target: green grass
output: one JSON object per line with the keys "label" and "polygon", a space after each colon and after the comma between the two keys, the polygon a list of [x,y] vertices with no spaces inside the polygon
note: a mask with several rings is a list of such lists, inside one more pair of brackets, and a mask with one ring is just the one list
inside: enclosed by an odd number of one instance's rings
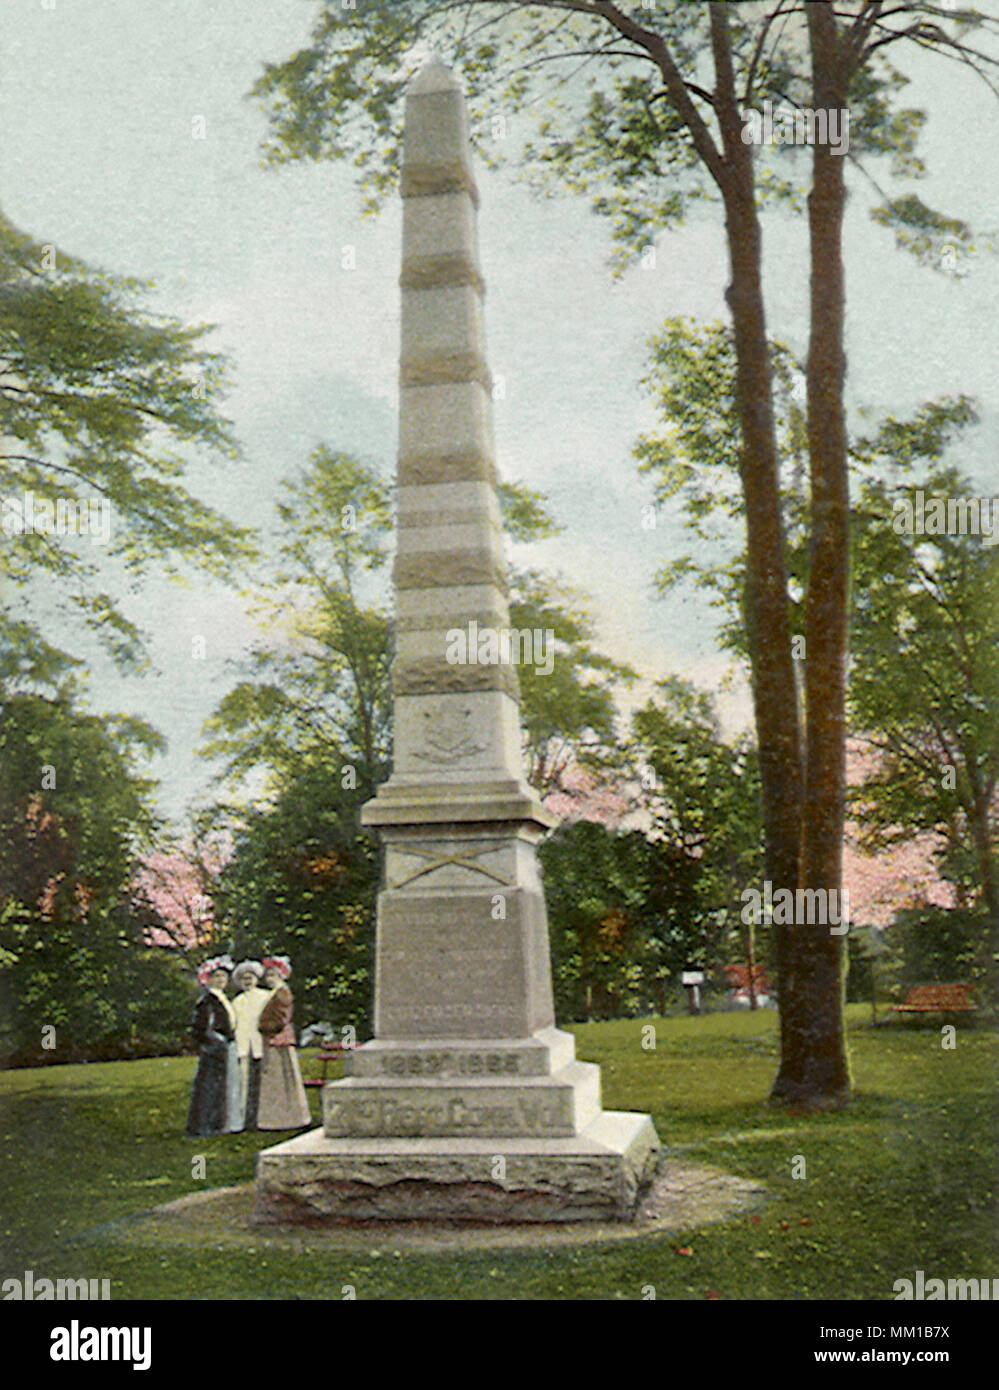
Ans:
{"label": "green grass", "polygon": [[[929,1278],[999,1276],[995,1219],[997,1038],[983,1030],[959,1030],[955,1050],[942,1049],[939,1029],[869,1028],[867,1007],[849,1006],[848,1017],[856,1099],[847,1110],[815,1116],[791,1115],[764,1104],[776,1067],[776,1017],[771,1011],[576,1026],[579,1056],[602,1063],[604,1107],[650,1111],[668,1153],[763,1181],[771,1194],[759,1212],[680,1233],[568,1250],[494,1251],[433,1255],[398,1252],[376,1233],[363,1254],[338,1251],[334,1239],[284,1250],[265,1240],[237,1249],[193,1243],[152,1248],[130,1243],[115,1222],[192,1191],[246,1182],[253,1177],[255,1153],[284,1136],[257,1134],[188,1140],[183,1132],[195,1060],[175,1058],[14,1071],[0,1075],[4,1161],[0,1258],[2,1275],[110,1278],[114,1298],[339,1298],[342,1285],[354,1285],[358,1298],[639,1298],[650,1284],[660,1299],[704,1298],[710,1291],[726,1299],[891,1299],[893,1282],[923,1268]],[[652,1021],[657,1028],[656,1050],[642,1049],[642,1027]],[[207,1180],[192,1178],[192,1158],[206,1155]],[[804,1156],[806,1177],[791,1178],[792,1159]],[[310,1099],[318,1119],[318,1092]]]}

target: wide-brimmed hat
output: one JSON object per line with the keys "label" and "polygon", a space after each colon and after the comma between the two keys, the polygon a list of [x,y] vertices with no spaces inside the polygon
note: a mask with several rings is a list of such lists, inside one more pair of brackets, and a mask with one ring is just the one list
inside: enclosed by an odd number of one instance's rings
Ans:
{"label": "wide-brimmed hat", "polygon": [[197,980],[203,987],[207,985],[211,975],[220,970],[230,974],[234,968],[230,955],[226,954],[203,961],[197,972]]}
{"label": "wide-brimmed hat", "polygon": [[262,961],[265,970],[274,970],[281,975],[283,979],[287,979],[291,972],[291,965],[290,958],[286,956],[265,956]]}
{"label": "wide-brimmed hat", "polygon": [[258,980],[262,978],[264,971],[263,965],[259,962],[255,960],[248,959],[238,963],[233,969],[232,974],[234,980],[238,982],[242,976],[248,973],[253,975]]}

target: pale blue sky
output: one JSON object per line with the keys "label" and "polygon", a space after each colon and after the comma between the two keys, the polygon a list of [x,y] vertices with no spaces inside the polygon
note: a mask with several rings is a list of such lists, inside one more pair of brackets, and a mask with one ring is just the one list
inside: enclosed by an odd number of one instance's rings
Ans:
{"label": "pale blue sky", "polygon": [[[238,522],[269,527],[277,480],[301,466],[316,441],[361,453],[391,473],[395,447],[400,215],[394,203],[376,220],[362,219],[350,171],[329,164],[263,172],[258,163],[264,117],[245,96],[265,60],[280,59],[305,41],[317,6],[306,0],[63,0],[3,0],[0,195],[6,215],[26,232],[107,269],[156,281],[155,307],[180,317],[219,324],[213,344],[232,355],[235,388],[227,404],[246,457],[224,470],[194,465],[191,486]],[[555,570],[590,594],[603,647],[654,680],[674,670],[715,688],[728,663],[715,649],[711,611],[695,596],[655,601],[650,589],[654,569],[686,547],[683,533],[668,517],[652,532],[639,524],[649,493],[630,456],[635,436],[654,422],[640,385],[650,336],[667,315],[724,316],[725,251],[717,208],[658,240],[655,269],[611,277],[609,231],[580,200],[535,201],[510,176],[480,169],[482,258],[488,287],[486,318],[492,369],[505,379],[506,397],[496,403],[497,454],[502,474],[546,491],[565,533],[520,557]],[[959,284],[916,266],[864,214],[867,192],[858,180],[846,227],[850,406],[903,413],[931,395],[964,390],[980,397],[984,418],[960,460],[991,494],[999,491],[995,365],[999,357],[999,262],[987,257]],[[236,677],[228,662],[243,651],[255,632],[237,597],[199,579],[188,590],[150,579],[125,607],[149,633],[157,675],[129,682],[100,667],[91,686],[94,707],[140,712],[169,736],[170,752],[153,767],[164,782],[162,804],[173,815],[205,792],[208,770],[193,754],[203,720]],[[905,56],[910,101],[930,112],[921,148],[932,174],[920,191],[931,204],[995,229],[999,104],[969,75],[923,55]],[[770,330],[800,351],[806,346],[807,270],[803,219],[783,216],[765,223]],[[731,727],[747,717],[745,694],[725,697]],[[207,659],[192,661],[191,638],[207,637]],[[355,247],[356,270],[340,268],[346,245]],[[192,138],[198,116],[204,117],[206,139]]]}

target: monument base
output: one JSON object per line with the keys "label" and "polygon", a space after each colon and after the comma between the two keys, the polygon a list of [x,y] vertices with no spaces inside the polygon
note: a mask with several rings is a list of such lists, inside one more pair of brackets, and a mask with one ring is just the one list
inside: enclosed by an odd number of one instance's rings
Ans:
{"label": "monument base", "polygon": [[324,1087],[324,1126],[258,1154],[257,1219],[288,1222],[371,1220],[452,1220],[498,1222],[628,1220],[657,1165],[658,1139],[648,1115],[601,1110],[599,1067],[576,1061],[573,1035],[548,1027],[524,1039],[372,1041],[348,1055],[349,1077]]}
{"label": "monument base", "polygon": [[395,1139],[330,1139],[318,1128],[262,1152],[258,1157],[256,1220],[285,1223],[328,1223],[375,1220],[467,1221],[503,1223],[628,1220],[633,1217],[641,1193],[655,1174],[659,1145],[650,1117],[634,1113],[603,1111],[580,1134],[562,1138],[524,1139],[399,1138]]}

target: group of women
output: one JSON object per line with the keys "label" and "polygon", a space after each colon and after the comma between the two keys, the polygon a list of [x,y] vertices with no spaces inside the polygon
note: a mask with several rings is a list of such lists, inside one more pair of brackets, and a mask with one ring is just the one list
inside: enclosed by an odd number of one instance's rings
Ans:
{"label": "group of women", "polygon": [[[292,969],[287,957],[264,957],[262,961],[246,960],[235,966],[227,955],[206,960],[197,972],[202,991],[195,1006],[191,1028],[199,1058],[187,1122],[187,1135],[204,1136],[252,1129],[283,1130],[302,1128],[312,1122],[297,1061],[293,1023],[293,997],[287,981]],[[237,992],[231,999],[227,991],[230,980]]]}

